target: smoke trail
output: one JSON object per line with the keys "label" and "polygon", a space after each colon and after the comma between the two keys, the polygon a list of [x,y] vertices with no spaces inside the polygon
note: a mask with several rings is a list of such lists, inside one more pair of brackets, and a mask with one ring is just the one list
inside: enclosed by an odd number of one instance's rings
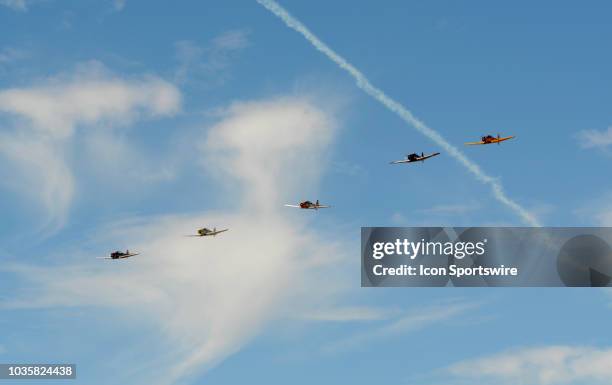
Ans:
{"label": "smoke trail", "polygon": [[500,182],[483,171],[480,166],[469,159],[458,149],[452,145],[437,132],[418,119],[407,109],[399,103],[388,96],[381,90],[372,85],[368,79],[356,68],[335,52],[319,39],[299,21],[290,14],[281,6],[273,0],[258,0],[256,1],[281,19],[288,26],[301,34],[318,50],[324,54],[341,68],[348,72],[356,81],[358,87],[375,99],[441,147],[471,172],[479,181],[490,186],[494,196],[497,200],[511,209],[526,223],[532,226],[540,226],[536,218],[524,208],[507,196]]}

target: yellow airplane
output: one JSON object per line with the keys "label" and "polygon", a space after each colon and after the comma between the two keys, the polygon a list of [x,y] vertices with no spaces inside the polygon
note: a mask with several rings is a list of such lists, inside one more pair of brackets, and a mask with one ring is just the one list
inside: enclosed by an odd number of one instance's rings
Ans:
{"label": "yellow airplane", "polygon": [[515,136],[504,137],[502,138],[498,133],[497,137],[493,137],[492,135],[483,136],[479,142],[468,142],[464,144],[467,145],[482,145],[487,144],[498,143],[498,144],[504,141],[509,140],[515,137]]}

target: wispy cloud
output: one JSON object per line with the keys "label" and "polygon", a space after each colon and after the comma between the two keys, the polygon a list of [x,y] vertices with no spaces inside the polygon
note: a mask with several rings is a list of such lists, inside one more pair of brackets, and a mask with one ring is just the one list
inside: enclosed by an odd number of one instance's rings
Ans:
{"label": "wispy cloud", "polygon": [[339,307],[316,310],[308,314],[300,315],[304,319],[316,321],[341,322],[351,322],[374,321],[378,321],[388,319],[398,313],[397,309],[384,308],[380,307],[352,306],[353,307],[344,306],[346,307]]}
{"label": "wispy cloud", "polygon": [[113,6],[115,10],[116,11],[120,12],[121,11],[125,8],[127,1],[128,0],[113,0]]}
{"label": "wispy cloud", "polygon": [[465,203],[450,204],[442,204],[434,206],[429,208],[418,210],[421,213],[432,215],[460,215],[477,210],[482,206],[475,202],[464,204]]}
{"label": "wispy cloud", "polygon": [[464,380],[461,384],[466,385],[488,383],[520,385],[579,385],[588,384],[592,385],[609,384],[612,377],[612,348],[583,347],[567,346],[548,346],[544,347],[528,348],[496,354],[492,356],[463,361],[454,365],[447,369],[448,373],[456,379]]}
{"label": "wispy cloud", "polygon": [[[179,91],[171,84],[157,77],[147,76],[136,79],[124,79],[110,73],[99,63],[93,62],[81,66],[73,73],[59,75],[27,87],[0,90],[0,117],[4,117],[4,125],[11,128],[4,131],[0,146],[0,154],[7,162],[3,165],[4,183],[19,191],[29,191],[38,196],[42,206],[47,212],[47,230],[52,231],[62,226],[75,191],[75,183],[65,156],[73,145],[71,140],[77,129],[105,129],[128,126],[139,119],[173,115],[179,111],[181,98]],[[19,174],[12,174],[11,169],[19,169]]]}
{"label": "wispy cloud", "polygon": [[394,225],[399,226],[406,226],[409,222],[408,218],[403,214],[399,212],[394,212],[391,216],[390,220]]}
{"label": "wispy cloud", "polygon": [[26,58],[29,54],[26,50],[9,47],[5,47],[0,50],[0,65],[7,64]]}
{"label": "wispy cloud", "polygon": [[248,46],[248,32],[244,30],[231,30],[226,32],[212,39],[212,49],[220,51],[233,51],[242,49]]}
{"label": "wispy cloud", "polygon": [[[152,325],[158,333],[164,355],[151,358],[156,362],[162,359],[167,363],[145,373],[138,372],[136,378],[113,379],[112,383],[173,384],[212,366],[237,351],[272,322],[280,318],[293,319],[296,314],[311,314],[323,304],[333,302],[337,291],[338,280],[327,277],[329,269],[346,256],[344,247],[308,226],[301,213],[279,209],[285,197],[317,183],[320,169],[325,167],[323,154],[335,135],[336,125],[333,116],[306,99],[288,97],[237,103],[225,109],[219,120],[209,131],[200,147],[203,170],[214,174],[219,186],[239,184],[238,209],[222,212],[144,218],[114,224],[96,231],[96,249],[105,254],[111,246],[140,251],[141,255],[125,261],[101,261],[83,253],[63,267],[3,266],[19,276],[23,285],[9,302],[1,303],[5,307],[96,306],[137,318],[137,325]],[[184,238],[200,226],[227,226],[231,230],[214,239]],[[353,311],[336,313],[335,318],[360,315]],[[138,352],[142,362],[147,352]],[[303,167],[304,159],[308,160],[309,167]]]}
{"label": "wispy cloud", "polygon": [[326,353],[335,353],[362,347],[373,341],[380,341],[395,335],[413,332],[448,321],[453,320],[471,310],[477,309],[482,304],[473,302],[458,301],[422,308],[417,308],[393,318],[378,328],[370,328],[366,331],[361,332],[344,339],[333,342],[323,348]]}
{"label": "wispy cloud", "polygon": [[53,232],[64,224],[75,190],[75,183],[61,147],[54,142],[41,137],[17,131],[14,135],[0,134],[0,159],[4,159],[4,164],[0,168],[0,173],[2,177],[2,184],[13,192],[20,198],[25,198],[31,201],[39,202],[45,212],[44,214],[37,213],[38,223],[43,223],[39,230]]}
{"label": "wispy cloud", "polygon": [[335,161],[331,166],[333,172],[351,177],[357,177],[357,176],[361,177],[367,175],[367,170],[363,167],[358,164],[344,161]]}
{"label": "wispy cloud", "polygon": [[580,144],[582,148],[600,148],[604,149],[610,147],[612,144],[612,127],[610,127],[606,130],[601,131],[597,130],[585,130],[581,131],[577,134]]}
{"label": "wispy cloud", "polygon": [[470,214],[480,209],[481,205],[476,202],[464,203],[440,204],[428,208],[416,210],[412,215],[408,216],[399,212],[395,212],[392,214],[390,219],[393,224],[399,226],[415,225],[424,226],[434,226],[442,220],[447,223],[455,223],[460,222]]}
{"label": "wispy cloud", "polygon": [[27,11],[27,8],[28,9],[26,0],[0,0],[0,5],[5,6],[14,10],[19,11]]}
{"label": "wispy cloud", "polygon": [[175,72],[175,80],[180,83],[189,81],[202,82],[204,81],[211,82],[210,78],[214,75],[218,82],[222,82],[226,79],[227,75],[225,71],[230,65],[233,59],[238,53],[249,45],[247,30],[230,30],[214,38],[206,45],[201,45],[194,41],[190,40],[183,40],[175,43],[176,57],[178,62],[178,66]]}
{"label": "wispy cloud", "polygon": [[178,111],[180,104],[180,93],[173,85],[159,78],[150,77],[134,80],[122,79],[111,74],[98,62],[90,62],[78,68],[76,72],[51,78],[45,82],[22,88],[11,88],[0,91],[0,112],[20,118],[22,126],[55,139],[61,139],[71,136],[77,126],[85,126],[98,123],[109,125],[126,125],[142,116],[154,117],[174,114]]}
{"label": "wispy cloud", "polygon": [[574,214],[585,221],[588,225],[607,226],[612,226],[612,192],[608,192],[600,197],[590,200],[590,203],[584,205],[578,209],[574,210]]}

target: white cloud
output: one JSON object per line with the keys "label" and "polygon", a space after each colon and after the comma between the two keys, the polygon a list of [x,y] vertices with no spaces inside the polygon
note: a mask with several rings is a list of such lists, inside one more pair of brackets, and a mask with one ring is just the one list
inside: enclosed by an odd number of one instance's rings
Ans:
{"label": "white cloud", "polygon": [[598,222],[601,226],[612,226],[612,208],[606,208],[608,209],[602,211],[597,214],[596,218]]}
{"label": "white cloud", "polygon": [[464,204],[442,204],[438,205],[425,209],[419,210],[419,212],[430,215],[462,215],[479,209],[480,205],[475,202]]}
{"label": "white cloud", "polygon": [[113,6],[116,11],[121,11],[125,8],[127,0],[114,0],[113,2]]}
{"label": "white cloud", "polygon": [[214,50],[232,51],[239,50],[245,48],[248,44],[247,32],[243,30],[230,30],[216,37],[212,41]]}
{"label": "white cloud", "polygon": [[11,63],[18,60],[22,59],[28,56],[28,53],[24,50],[18,49],[11,47],[4,47],[0,52],[0,64],[4,64]]}
{"label": "white cloud", "polygon": [[335,161],[331,166],[333,172],[343,175],[351,177],[362,177],[367,174],[367,170],[358,164],[344,161]]}
{"label": "white cloud", "polygon": [[598,198],[591,199],[589,204],[584,205],[578,209],[574,210],[574,214],[589,225],[604,226],[612,226],[612,193],[609,192]]}
{"label": "white cloud", "polygon": [[391,217],[390,219],[393,224],[399,226],[404,226],[408,224],[409,222],[405,215],[399,212],[394,212]]}
{"label": "white cloud", "polygon": [[351,307],[345,306],[347,307],[327,308],[329,309],[316,310],[309,314],[302,315],[303,318],[318,321],[344,322],[361,321],[376,321],[388,319],[392,316],[397,314],[397,310],[385,308],[381,308],[361,306],[355,306]]}
{"label": "white cloud", "polygon": [[[67,267],[43,268],[21,266],[11,269],[28,281],[12,302],[2,303],[7,307],[100,306],[137,317],[135,325],[155,325],[159,334],[153,340],[165,341],[164,349],[167,365],[152,371],[150,379],[144,373],[119,381],[114,373],[113,381],[125,383],[170,384],[210,367],[238,350],[273,321],[282,318],[294,318],[296,314],[313,314],[309,309],[331,308],[336,297],[338,281],[325,275],[344,257],[344,248],[308,227],[304,213],[284,210],[281,197],[317,184],[318,171],[325,166],[324,154],[334,135],[335,125],[331,116],[305,99],[279,98],[272,100],[234,104],[225,110],[220,122],[212,127],[201,147],[204,170],[217,170],[218,183],[225,186],[240,183],[239,211],[150,218],[114,224],[108,228],[96,231],[97,250],[122,247],[141,252],[139,256],[123,261],[94,260],[92,255],[70,252],[76,257]],[[229,231],[213,239],[187,238],[199,226],[230,227]]]}
{"label": "white cloud", "polygon": [[440,204],[427,208],[417,210],[409,217],[399,212],[395,212],[392,214],[390,219],[392,223],[399,226],[416,225],[427,226],[429,225],[434,226],[441,221],[448,223],[462,221],[472,213],[480,209],[481,205],[476,202],[469,202],[467,203],[445,204]]}
{"label": "white cloud", "polygon": [[[3,135],[0,156],[7,160],[2,171],[5,176],[3,183],[13,184],[17,180],[22,181],[20,185],[12,187],[29,195],[37,195],[47,215],[48,232],[63,226],[75,189],[75,181],[65,156],[75,149],[71,140],[77,129],[103,129],[129,125],[139,119],[173,115],[180,109],[180,92],[171,84],[159,78],[150,76],[134,79],[125,79],[111,74],[99,63],[93,62],[79,67],[73,74],[63,74],[27,87],[0,90],[0,117],[5,117],[5,125],[12,128]],[[15,167],[20,170],[18,176],[10,173]]]}
{"label": "white cloud", "polygon": [[606,148],[612,145],[612,127],[607,128],[609,129],[603,131],[593,130],[584,130],[579,132],[577,136],[580,142],[581,147],[586,148]]}
{"label": "white cloud", "polygon": [[189,40],[183,40],[175,43],[176,57],[178,62],[178,66],[175,72],[175,80],[180,83],[186,82],[187,80],[201,82],[207,78],[214,77],[219,82],[223,82],[228,75],[224,72],[229,66],[234,56],[249,45],[248,36],[248,32],[244,30],[230,30],[214,38],[205,46],[201,46],[196,42]]}
{"label": "white cloud", "polygon": [[37,215],[40,229],[52,232],[64,223],[75,191],[75,182],[64,158],[63,152],[58,150],[55,143],[44,138],[31,137],[20,133],[14,136],[6,135],[0,135],[0,159],[4,158],[6,162],[5,166],[0,168],[3,184],[19,196],[35,201],[39,201],[41,205],[46,211],[46,215]]}
{"label": "white cloud", "polygon": [[[296,200],[298,193],[303,194],[302,187],[309,185],[303,181],[317,181],[322,169],[315,166],[320,163],[325,154],[321,151],[331,139],[332,131],[329,127],[334,127],[335,123],[330,114],[325,114],[312,104],[291,99],[275,99],[271,101],[239,103],[232,104],[223,114],[227,117],[210,132],[209,139],[203,147],[204,153],[203,165],[234,177],[250,187],[252,192],[244,203],[249,206],[270,209],[283,203],[283,199]],[[305,142],[309,142],[308,146],[319,151],[296,151]],[[283,175],[282,189],[279,186],[278,175]]]}
{"label": "white cloud", "polygon": [[478,308],[481,304],[473,302],[456,301],[440,305],[430,306],[425,308],[415,309],[395,317],[383,325],[377,328],[371,328],[366,331],[353,335],[345,339],[333,342],[323,348],[324,352],[335,353],[366,346],[373,341],[380,341],[395,335],[417,331],[433,325],[455,319],[469,311]]}
{"label": "white cloud", "polygon": [[73,74],[60,76],[30,87],[0,90],[0,112],[13,115],[22,119],[24,124],[30,128],[52,137],[62,139],[72,135],[76,127],[97,124],[113,125],[120,124],[128,124],[136,118],[144,116],[154,117],[174,114],[178,111],[180,104],[180,93],[173,85],[159,78],[149,77],[133,80],[123,79],[110,74],[96,62],[86,65]]}
{"label": "white cloud", "polygon": [[549,346],[545,347],[529,348],[497,354],[492,356],[462,362],[454,365],[447,370],[455,378],[474,381],[467,384],[495,383],[500,384],[525,385],[558,385],[565,384],[570,385],[587,384],[592,385],[609,384],[612,377],[612,348],[581,347],[565,346]]}
{"label": "white cloud", "polygon": [[131,181],[129,185],[120,184],[118,192],[128,193],[132,188],[138,188],[139,183],[170,181],[176,179],[180,154],[166,154],[158,150],[153,154],[146,154],[135,144],[128,141],[125,137],[106,130],[98,130],[88,134],[81,142],[83,151],[87,153],[87,157],[82,162],[95,177],[98,183],[112,188],[120,174],[122,180]]}
{"label": "white cloud", "polygon": [[[593,223],[599,226],[612,226],[612,205],[609,200],[603,201],[598,205],[591,205],[593,206],[577,211],[581,216],[586,214],[589,223]],[[609,199],[610,195],[609,193],[607,199]]]}
{"label": "white cloud", "polygon": [[0,0],[0,5],[5,6],[14,10],[19,11],[26,11],[27,9],[27,4],[25,0]]}

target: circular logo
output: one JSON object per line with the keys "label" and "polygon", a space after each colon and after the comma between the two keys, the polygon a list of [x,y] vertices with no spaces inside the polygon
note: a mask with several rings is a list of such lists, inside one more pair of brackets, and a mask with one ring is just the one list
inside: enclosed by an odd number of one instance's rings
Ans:
{"label": "circular logo", "polygon": [[557,268],[560,278],[566,286],[579,287],[600,287],[607,286],[612,280],[612,249],[609,244],[599,237],[594,235],[578,235],[570,239],[564,244],[559,253],[557,259]]}

